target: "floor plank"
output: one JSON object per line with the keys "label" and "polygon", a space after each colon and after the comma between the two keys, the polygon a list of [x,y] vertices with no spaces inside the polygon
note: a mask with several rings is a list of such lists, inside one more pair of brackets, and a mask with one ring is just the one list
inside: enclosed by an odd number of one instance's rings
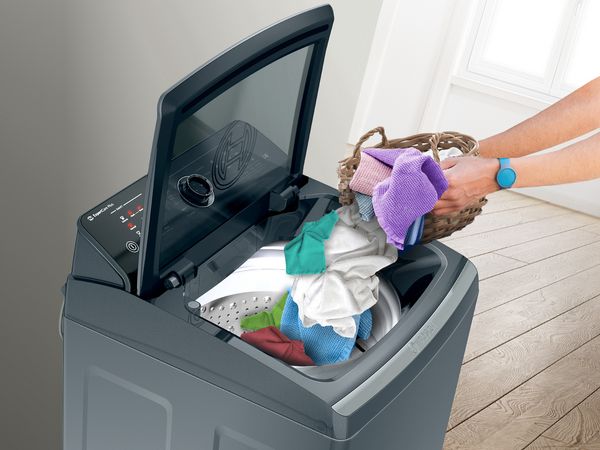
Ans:
{"label": "floor plank", "polygon": [[550,285],[505,304],[475,316],[473,320],[464,358],[465,363],[520,335],[595,297],[600,295],[600,265]]}
{"label": "floor plank", "polygon": [[578,228],[594,223],[599,220],[587,215],[576,213],[563,215],[549,218],[530,223],[521,224],[485,233],[463,237],[443,242],[460,253],[468,257],[473,257],[495,251],[566,231]]}
{"label": "floor plank", "polygon": [[543,219],[570,214],[570,212],[560,207],[544,203],[540,204],[536,204],[523,208],[501,211],[476,217],[473,223],[461,230],[454,233],[448,237],[446,242],[463,237],[488,232],[521,224],[533,222]]}
{"label": "floor plank", "polygon": [[[596,390],[593,394],[566,415],[529,446],[526,449],[532,449],[600,449],[600,390]],[[598,376],[592,377],[597,380]]]}
{"label": "floor plank", "polygon": [[531,263],[592,243],[600,240],[600,235],[583,229],[576,229],[557,234],[525,243],[496,251],[499,254],[514,259],[529,263]]}
{"label": "floor plank", "polygon": [[504,189],[505,190],[499,190],[488,195],[487,197],[488,199],[507,200],[524,197],[522,194],[519,194],[513,191]]}
{"label": "floor plank", "polygon": [[600,334],[600,296],[571,310],[463,365],[448,427],[451,428],[468,419],[558,360]]}
{"label": "floor plank", "polygon": [[[444,450],[483,450],[503,450],[522,449],[535,439],[600,386],[600,337],[596,337],[542,372],[492,404],[467,421],[447,433]],[[589,447],[573,447],[581,449]]]}
{"label": "floor plank", "polygon": [[499,198],[492,196],[488,196],[488,203],[483,207],[482,214],[483,215],[494,213],[499,211],[503,211],[520,208],[543,203],[545,202],[533,198],[511,193],[512,195],[507,198]]}
{"label": "floor plank", "polygon": [[[483,280],[519,267],[526,265],[526,263],[518,260],[493,253],[490,253],[470,259],[475,265],[478,271],[479,276],[479,280]],[[598,236],[599,240],[600,236]]]}
{"label": "floor plank", "polygon": [[597,221],[593,223],[582,228],[582,230],[592,232],[600,235],[600,219],[597,219]]}
{"label": "floor plank", "polygon": [[547,259],[515,269],[482,281],[479,285],[480,289],[475,314],[478,314],[532,292],[536,290],[582,271],[600,264],[600,241],[595,243],[557,255]]}

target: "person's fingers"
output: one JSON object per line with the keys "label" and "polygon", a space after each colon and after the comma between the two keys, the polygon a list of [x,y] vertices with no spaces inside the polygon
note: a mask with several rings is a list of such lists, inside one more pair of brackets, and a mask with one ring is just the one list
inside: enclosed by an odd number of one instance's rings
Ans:
{"label": "person's fingers", "polygon": [[447,200],[441,199],[434,205],[433,211],[434,210],[450,209],[454,207],[455,207],[455,203],[456,202]]}
{"label": "person's fingers", "polygon": [[450,208],[444,208],[442,209],[435,209],[431,211],[431,214],[435,216],[442,216],[454,213],[455,212],[460,211],[460,209]]}
{"label": "person's fingers", "polygon": [[448,169],[454,166],[458,163],[459,159],[460,158],[447,158],[449,159],[442,160],[440,163],[440,167],[444,170]]}
{"label": "person's fingers", "polygon": [[457,212],[461,210],[465,207],[467,202],[466,199],[460,195],[454,198],[445,198],[443,197],[438,200],[434,206],[432,212],[435,215],[442,215]]}
{"label": "person's fingers", "polygon": [[459,190],[453,189],[449,189],[444,192],[440,198],[440,200],[453,201],[455,202],[460,200],[462,198],[462,194]]}
{"label": "person's fingers", "polygon": [[434,215],[438,216],[450,214],[458,212],[462,210],[463,209],[463,205],[458,203],[448,203],[439,206],[435,208],[431,211]]}

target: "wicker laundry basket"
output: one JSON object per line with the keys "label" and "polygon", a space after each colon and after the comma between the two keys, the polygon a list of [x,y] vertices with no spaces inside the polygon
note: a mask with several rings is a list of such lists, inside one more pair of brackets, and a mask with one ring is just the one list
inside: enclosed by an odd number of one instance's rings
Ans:
{"label": "wicker laundry basket", "polygon": [[[357,143],[351,156],[339,162],[338,172],[339,180],[340,204],[345,205],[352,203],[355,194],[350,190],[349,184],[359,164],[361,155],[361,146],[370,138],[377,133],[381,135],[381,142],[373,147],[380,148],[414,148],[422,152],[432,150],[433,156],[436,162],[440,163],[439,151],[444,149],[457,148],[466,156],[478,156],[478,142],[470,136],[455,132],[447,131],[439,133],[422,133],[399,139],[388,139],[383,127],[377,127],[364,134]],[[483,207],[487,202],[487,198],[481,198],[461,211],[448,215],[434,216],[430,213],[425,216],[424,228],[421,243],[425,243],[448,236],[473,222],[474,218],[481,213]]]}

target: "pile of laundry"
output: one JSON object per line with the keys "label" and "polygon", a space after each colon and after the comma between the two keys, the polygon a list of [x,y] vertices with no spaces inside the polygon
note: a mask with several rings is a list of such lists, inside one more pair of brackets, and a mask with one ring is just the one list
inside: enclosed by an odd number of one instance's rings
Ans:
{"label": "pile of laundry", "polygon": [[346,361],[350,356],[357,339],[368,339],[371,333],[372,317],[370,309],[378,300],[378,278],[375,273],[397,260],[397,249],[392,245],[386,243],[386,235],[375,219],[367,221],[361,219],[356,203],[330,212],[317,221],[305,223],[300,233],[285,246],[286,272],[294,277],[292,285],[271,311],[267,311],[242,319],[240,325],[247,332],[242,334],[241,338],[267,353],[293,365],[318,365],[333,364]]}
{"label": "pile of laundry", "polygon": [[[371,309],[378,301],[378,278],[376,273],[397,260],[398,250],[404,250],[419,241],[423,231],[423,218],[433,207],[448,185],[441,169],[431,156],[414,149],[384,149],[370,148],[363,151],[360,163],[349,186],[355,193],[355,202],[330,212],[317,221],[305,223],[298,235],[285,246],[286,272],[294,277],[292,285],[272,309],[242,319],[240,325],[245,331],[241,338],[259,349],[292,365],[322,365],[339,363],[348,360],[358,339],[367,340],[371,334],[373,320]],[[442,157],[456,156],[458,149],[443,152]]]}

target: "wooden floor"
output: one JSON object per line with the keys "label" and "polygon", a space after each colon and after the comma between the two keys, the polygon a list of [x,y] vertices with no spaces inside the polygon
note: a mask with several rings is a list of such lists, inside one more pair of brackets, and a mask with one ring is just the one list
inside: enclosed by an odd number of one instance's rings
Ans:
{"label": "wooden floor", "polygon": [[444,449],[508,450],[513,449],[600,449],[600,220],[507,191],[491,195],[482,215],[470,226],[442,242],[468,256],[478,268],[480,279],[480,292],[446,437]]}

